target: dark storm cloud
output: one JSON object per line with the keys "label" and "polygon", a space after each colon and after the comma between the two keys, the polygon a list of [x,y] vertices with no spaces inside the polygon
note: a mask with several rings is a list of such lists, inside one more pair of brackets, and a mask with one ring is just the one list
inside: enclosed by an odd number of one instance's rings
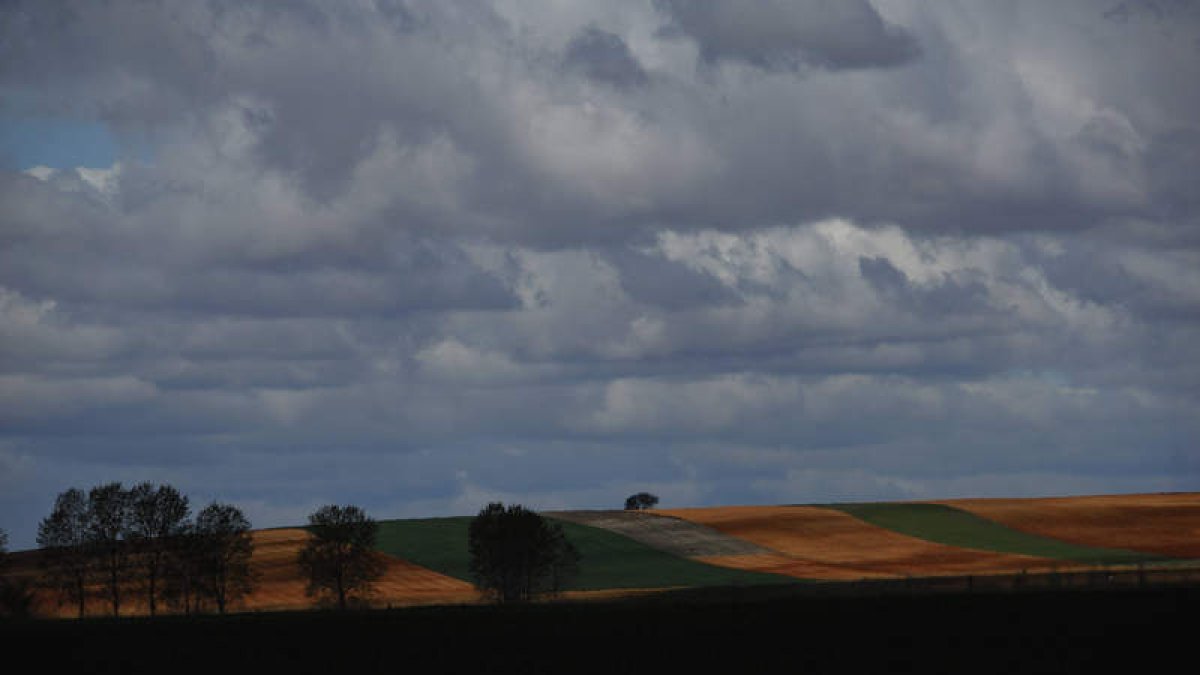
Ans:
{"label": "dark storm cloud", "polygon": [[867,0],[854,0],[847,2],[758,0],[742,3],[727,3],[716,0],[656,0],[656,4],[672,18],[683,33],[697,40],[702,58],[710,63],[724,59],[741,61],[766,70],[796,70],[804,66],[843,69],[897,66],[916,58],[920,53],[918,42],[902,28],[887,23]]}
{"label": "dark storm cloud", "polygon": [[358,500],[383,515],[467,514],[493,498],[553,507],[612,506],[627,493],[650,488],[671,505],[1197,488],[1194,444],[1200,432],[1200,206],[1193,185],[1200,168],[1200,77],[1194,5],[1129,3],[1113,10],[1087,3],[774,3],[642,2],[487,3],[415,1],[356,3],[11,2],[0,11],[0,123],[51,115],[58,124],[101,125],[119,146],[113,165],[0,172],[0,511],[24,519],[0,524],[24,547],[59,489],[116,479],[173,481],[196,496],[245,499],[259,525],[297,524],[316,503]]}
{"label": "dark storm cloud", "polygon": [[647,83],[647,76],[641,65],[620,36],[590,25],[574,36],[568,44],[564,57],[565,62],[569,68],[575,69],[592,79],[622,87],[643,85]]}

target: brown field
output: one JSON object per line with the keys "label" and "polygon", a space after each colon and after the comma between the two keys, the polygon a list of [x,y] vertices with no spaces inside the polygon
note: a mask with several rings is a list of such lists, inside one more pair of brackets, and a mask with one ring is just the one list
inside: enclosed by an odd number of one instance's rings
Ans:
{"label": "brown field", "polygon": [[717,556],[703,558],[706,562],[749,570],[780,573],[802,578],[836,580],[889,577],[981,574],[1064,569],[1062,562],[1028,556],[996,553],[948,546],[910,537],[868,524],[840,511],[817,507],[793,506],[744,506],[663,510],[659,513],[699,523],[774,551],[774,555]]}
{"label": "brown field", "polygon": [[[296,562],[297,556],[310,535],[300,528],[254,531],[254,555],[251,568],[260,577],[255,591],[245,599],[242,609],[253,611],[294,609],[312,608],[316,600],[305,595],[306,583]],[[386,570],[382,578],[373,584],[373,593],[369,600],[372,606],[397,606],[439,603],[463,603],[478,602],[479,596],[471,584],[394,557],[379,554],[386,562]]]}
{"label": "brown field", "polygon": [[938,502],[964,510],[1015,529],[1080,545],[1126,549],[1177,557],[1200,559],[1200,493],[1176,493],[1021,499],[961,499]]}
{"label": "brown field", "polygon": [[[934,543],[877,527],[837,510],[810,506],[742,506],[656,510],[653,515],[612,512],[566,512],[553,515],[617,531],[650,545],[686,557],[721,566],[819,580],[838,580],[997,575],[1027,572],[1086,570],[1085,566],[1034,557],[960,548]],[[1200,493],[1021,499],[962,499],[938,501],[1019,530],[1080,545],[1134,550],[1182,558],[1200,559]],[[315,607],[318,602],[305,594],[306,583],[295,560],[309,535],[301,528],[253,531],[254,553],[251,565],[257,581],[254,591],[231,609],[235,611],[299,610]],[[471,584],[394,557],[378,554],[386,560],[386,571],[367,602],[374,607],[480,602],[484,600]],[[52,591],[38,590],[33,611],[40,616],[74,617],[76,610],[72,605],[60,605]],[[38,578],[38,550],[11,553],[9,575],[31,579]],[[568,599],[599,599],[655,592],[645,588],[565,593]],[[124,592],[122,615],[145,614],[149,610],[132,583]],[[109,610],[100,585],[94,585],[86,608],[89,616],[106,615]],[[173,608],[160,606],[160,613],[173,613]]]}
{"label": "brown field", "polygon": [[[257,579],[253,592],[231,607],[231,611],[263,611],[308,609],[317,606],[317,600],[306,595],[306,582],[296,561],[298,554],[309,535],[301,528],[253,531],[254,551],[250,568]],[[368,601],[371,606],[377,607],[480,602],[480,596],[471,584],[384,554],[378,554],[386,560],[386,570],[382,578],[373,585],[373,592]],[[59,605],[56,594],[40,589],[35,596],[34,613],[38,616],[67,618],[76,616],[77,608],[73,605]],[[38,551],[14,553],[12,571],[14,576],[36,578]],[[139,589],[131,585],[123,593],[121,615],[128,616],[148,614],[148,605],[140,596]],[[111,613],[110,606],[99,585],[94,585],[86,607],[88,616],[102,616]],[[159,604],[159,613],[170,614],[176,610]]]}

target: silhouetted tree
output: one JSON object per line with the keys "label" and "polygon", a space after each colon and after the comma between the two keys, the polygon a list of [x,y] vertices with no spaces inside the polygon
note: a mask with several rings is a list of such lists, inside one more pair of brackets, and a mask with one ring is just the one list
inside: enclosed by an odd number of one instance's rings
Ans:
{"label": "silhouetted tree", "polygon": [[198,565],[200,588],[215,601],[219,612],[223,614],[230,605],[252,590],[254,581],[249,564],[253,549],[249,522],[240,509],[232,505],[213,502],[200,511],[196,518],[193,536]]}
{"label": "silhouetted tree", "polygon": [[578,568],[579,554],[566,538],[560,526],[519,505],[505,506],[500,503],[490,503],[470,522],[468,540],[471,572],[477,587],[504,603],[525,602],[545,593],[556,593],[564,588]]}
{"label": "silhouetted tree", "polygon": [[122,587],[129,573],[130,550],[126,540],[130,520],[131,494],[118,481],[92,488],[88,495],[88,544],[93,549],[97,564],[103,578],[113,615],[119,617]]}
{"label": "silhouetted tree", "polygon": [[156,614],[157,601],[161,591],[161,581],[166,571],[172,551],[178,537],[186,531],[189,512],[188,499],[168,484],[156,487],[147,481],[133,487],[130,492],[129,539],[134,544],[137,566],[147,594],[149,612],[152,617]]}
{"label": "silhouetted tree", "polygon": [[8,540],[7,533],[0,528],[0,617],[25,617],[29,615],[33,598],[28,579],[20,579],[10,578],[8,574],[8,567],[9,561],[7,548]]}
{"label": "silhouetted tree", "polygon": [[657,496],[647,492],[640,492],[628,497],[625,502],[624,510],[646,510],[658,504],[659,500]]}
{"label": "silhouetted tree", "polygon": [[85,616],[87,593],[87,586],[94,568],[92,552],[89,547],[90,516],[87,499],[83,491],[75,487],[58,494],[52,513],[39,524],[37,542],[42,551],[40,563],[49,586],[58,590],[60,603],[66,601],[77,603],[79,619]]}
{"label": "silhouetted tree", "polygon": [[202,581],[204,574],[205,547],[201,537],[197,534],[194,524],[189,523],[184,525],[183,531],[169,539],[163,574],[163,596],[173,606],[188,614],[200,611],[200,602],[204,594]]}
{"label": "silhouetted tree", "polygon": [[309,531],[312,536],[299,554],[299,564],[309,581],[307,592],[311,597],[329,591],[335,596],[339,609],[346,610],[347,598],[369,590],[370,584],[381,576],[385,568],[383,559],[374,549],[379,525],[359,507],[350,505],[346,506],[326,505],[309,516]]}

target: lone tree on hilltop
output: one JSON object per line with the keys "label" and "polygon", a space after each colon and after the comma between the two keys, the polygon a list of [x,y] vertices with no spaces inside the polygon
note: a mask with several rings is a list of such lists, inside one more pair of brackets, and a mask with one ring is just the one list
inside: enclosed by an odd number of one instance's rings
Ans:
{"label": "lone tree on hilltop", "polygon": [[307,594],[313,596],[328,592],[335,595],[339,609],[346,610],[348,597],[369,591],[371,583],[381,577],[385,569],[384,561],[374,550],[379,524],[369,517],[361,507],[328,505],[322,507],[309,516],[309,531],[312,536],[299,554],[299,564],[309,580]]}
{"label": "lone tree on hilltop", "polygon": [[60,602],[67,601],[77,604],[79,619],[85,616],[88,584],[93,570],[93,556],[88,547],[89,515],[87,499],[83,491],[77,488],[72,488],[58,494],[52,513],[39,524],[37,542],[42,551],[40,564],[50,586],[60,591]]}
{"label": "lone tree on hilltop", "polygon": [[658,504],[659,498],[651,493],[645,492],[640,492],[630,496],[626,499],[624,509],[637,511],[646,510],[653,507]]}
{"label": "lone tree on hilltop", "polygon": [[470,570],[477,587],[505,604],[530,601],[540,595],[560,593],[578,571],[579,553],[567,539],[560,525],[548,521],[535,512],[518,505],[506,507],[501,503],[489,503],[471,522],[468,535]]}
{"label": "lone tree on hilltop", "polygon": [[191,535],[194,539],[193,555],[197,556],[199,579],[201,590],[215,601],[219,613],[224,614],[228,606],[252,590],[255,580],[249,565],[253,550],[249,522],[240,509],[232,505],[213,502],[198,513]]}

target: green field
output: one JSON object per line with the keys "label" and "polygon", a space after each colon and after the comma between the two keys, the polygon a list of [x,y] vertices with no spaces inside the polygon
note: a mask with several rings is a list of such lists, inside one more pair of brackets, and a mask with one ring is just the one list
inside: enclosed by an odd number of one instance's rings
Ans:
{"label": "green field", "polygon": [[1082,546],[1015,530],[959,509],[939,504],[901,503],[828,504],[822,506],[839,510],[874,525],[917,538],[958,547],[1006,553],[1019,554],[1090,564],[1125,564],[1161,561],[1163,557],[1126,550]]}
{"label": "green field", "polygon": [[[601,529],[564,521],[557,521],[581,555],[579,575],[569,588],[573,590],[590,590],[711,586],[729,586],[792,583],[797,580],[787,577],[722,568],[679,557],[654,549],[621,535]],[[377,546],[380,550],[449,576],[470,581],[467,539],[470,517],[381,521]]]}

